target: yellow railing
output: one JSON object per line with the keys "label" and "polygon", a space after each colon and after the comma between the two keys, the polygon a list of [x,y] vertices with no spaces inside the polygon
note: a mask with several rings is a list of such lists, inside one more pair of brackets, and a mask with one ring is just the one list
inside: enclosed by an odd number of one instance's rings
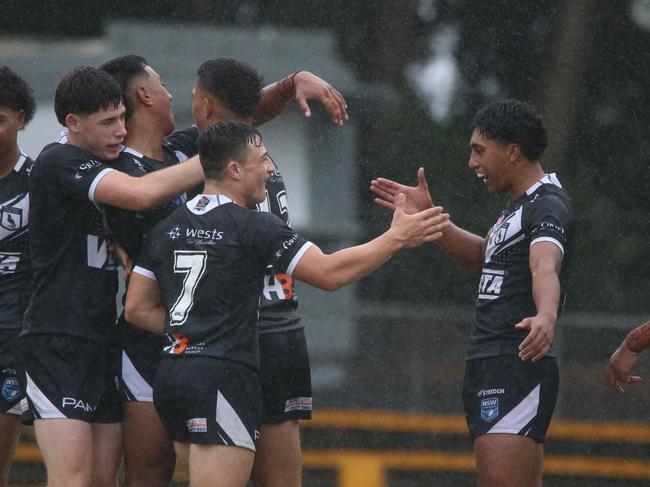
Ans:
{"label": "yellow railing", "polygon": [[[472,472],[475,468],[472,452],[450,452],[438,450],[373,450],[345,448],[341,449],[305,450],[303,454],[304,469],[332,469],[337,473],[338,487],[387,487],[387,474],[388,470],[419,471]],[[426,433],[440,435],[467,435],[464,417],[459,415],[434,415],[381,411],[322,410],[315,413],[312,421],[303,423],[303,428],[326,428],[331,429]],[[615,479],[650,479],[650,460],[629,458],[555,455],[551,453],[545,459],[544,469],[547,474],[565,476],[610,478]],[[650,444],[650,425],[643,423],[578,421],[558,419],[553,421],[548,435],[550,439],[605,443],[619,443]],[[15,461],[30,463],[41,461],[40,452],[34,442],[23,442],[17,449]],[[177,471],[176,480],[183,480],[187,476]]]}

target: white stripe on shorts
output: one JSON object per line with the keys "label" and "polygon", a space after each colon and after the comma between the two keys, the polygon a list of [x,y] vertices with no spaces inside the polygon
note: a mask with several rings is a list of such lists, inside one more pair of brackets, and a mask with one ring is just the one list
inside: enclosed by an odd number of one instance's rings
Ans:
{"label": "white stripe on shorts", "polygon": [[121,370],[122,380],[130,393],[138,402],[153,402],[153,393],[152,386],[141,376],[128,356],[123,350],[122,352],[122,372]]}
{"label": "white stripe on shorts", "polygon": [[539,383],[527,397],[523,399],[520,403],[507,414],[488,431],[487,434],[496,433],[501,433],[518,434],[527,424],[531,422],[536,415],[539,407],[540,385]]}
{"label": "white stripe on shorts", "polygon": [[256,452],[254,442],[243,423],[235,411],[223,395],[218,391],[216,410],[216,422],[237,446],[243,447]]}
{"label": "white stripe on shorts", "polygon": [[38,387],[27,373],[26,375],[27,383],[26,390],[26,394],[30,399],[36,410],[37,418],[48,419],[66,419],[66,416],[58,409],[54,405]]}

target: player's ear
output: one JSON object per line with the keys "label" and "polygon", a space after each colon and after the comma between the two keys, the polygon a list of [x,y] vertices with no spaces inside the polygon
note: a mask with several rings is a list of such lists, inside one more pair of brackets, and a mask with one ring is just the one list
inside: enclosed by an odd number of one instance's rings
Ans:
{"label": "player's ear", "polygon": [[70,113],[66,115],[64,122],[67,128],[71,131],[76,133],[80,132],[81,118],[75,114]]}
{"label": "player's ear", "polygon": [[138,101],[140,101],[143,105],[147,106],[151,106],[153,105],[153,101],[146,88],[146,87],[140,85],[136,87],[135,94],[135,95]]}
{"label": "player's ear", "polygon": [[230,178],[236,180],[241,180],[241,168],[239,162],[232,160],[227,163],[225,170],[226,175]]}
{"label": "player's ear", "polygon": [[522,154],[521,150],[521,146],[518,144],[510,144],[508,147],[508,155],[510,162],[514,162],[520,158]]}
{"label": "player's ear", "polygon": [[25,112],[24,110],[20,110],[19,112],[18,110],[17,120],[18,126],[18,130],[22,130],[25,126]]}

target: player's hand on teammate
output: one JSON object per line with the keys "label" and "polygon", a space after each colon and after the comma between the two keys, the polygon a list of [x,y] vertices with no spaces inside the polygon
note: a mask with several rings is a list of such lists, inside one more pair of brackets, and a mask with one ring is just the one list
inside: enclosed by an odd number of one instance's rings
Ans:
{"label": "player's hand on teammate", "polygon": [[514,326],[518,330],[529,330],[527,337],[522,342],[519,347],[519,358],[523,361],[531,360],[533,362],[537,362],[547,355],[553,342],[556,319],[542,314],[539,314],[532,317],[525,318]]}
{"label": "player's hand on teammate", "polygon": [[442,237],[442,232],[449,224],[449,215],[443,212],[441,207],[433,207],[417,213],[410,214],[405,211],[407,206],[407,196],[403,193],[399,193],[394,199],[394,211],[390,231],[395,236],[402,246],[407,248],[416,247],[428,242],[433,242]]}
{"label": "player's hand on teammate", "polygon": [[606,370],[606,382],[608,387],[620,394],[624,393],[623,383],[628,384],[637,383],[643,379],[639,376],[629,374],[638,361],[639,354],[630,350],[624,341],[616,351],[612,355],[609,360]]}
{"label": "player's hand on teammate", "polygon": [[111,252],[118,260],[124,272],[124,278],[125,282],[128,282],[133,268],[133,263],[124,249],[118,242],[111,242],[108,247],[109,252]]}
{"label": "player's hand on teammate", "polygon": [[341,125],[348,120],[347,109],[347,104],[341,93],[325,81],[312,73],[308,71],[300,71],[293,76],[293,80],[295,92],[295,99],[306,118],[311,116],[311,111],[307,101],[313,100],[322,104],[327,111],[332,121],[337,124]]}
{"label": "player's hand on teammate", "polygon": [[417,172],[418,182],[418,186],[407,186],[385,178],[378,178],[371,181],[370,189],[376,196],[374,202],[379,205],[391,209],[395,209],[395,199],[398,194],[402,193],[406,195],[406,204],[404,210],[407,214],[413,214],[433,207],[433,203],[429,191],[424,172],[424,168],[420,167]]}

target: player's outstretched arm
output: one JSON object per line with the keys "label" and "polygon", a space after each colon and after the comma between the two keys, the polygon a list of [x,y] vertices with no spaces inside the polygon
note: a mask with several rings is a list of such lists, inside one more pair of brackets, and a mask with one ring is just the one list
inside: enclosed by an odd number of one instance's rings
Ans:
{"label": "player's outstretched arm", "polygon": [[311,112],[308,103],[311,100],[321,103],[334,123],[341,125],[348,120],[347,109],[347,104],[341,93],[321,78],[308,71],[298,71],[264,88],[260,102],[254,115],[253,124],[257,126],[271,120],[281,114],[294,97],[305,117],[311,117]]}
{"label": "player's outstretched arm", "polygon": [[514,326],[520,330],[527,329],[529,333],[519,346],[519,356],[522,361],[531,360],[535,362],[547,355],[552,345],[559,306],[561,293],[559,275],[563,258],[563,254],[559,247],[552,242],[540,241],[531,245],[529,257],[529,264],[532,276],[532,293],[537,312],[536,316],[525,318]]}
{"label": "player's outstretched arm", "polygon": [[[396,196],[401,193],[407,196],[405,211],[411,213],[429,208],[433,205],[425,175],[424,168],[420,167],[417,174],[418,180],[418,186],[409,186],[384,178],[378,178],[371,181],[370,189],[375,195],[375,203],[386,208],[393,209]],[[484,260],[486,240],[451,223],[438,243],[448,255],[463,267],[475,274],[480,275]]]}
{"label": "player's outstretched arm", "polygon": [[159,335],[163,335],[165,322],[166,312],[160,301],[160,291],[157,281],[138,273],[136,267],[136,271],[132,273],[126,295],[125,310],[125,318],[129,323],[149,332]]}
{"label": "player's outstretched arm", "polygon": [[137,211],[145,210],[170,200],[179,195],[193,188],[202,182],[205,177],[197,155],[187,161],[161,170],[152,172],[141,177],[132,177],[120,171],[112,171],[106,174],[99,182],[94,192],[94,201],[106,204],[120,208]]}
{"label": "player's outstretched arm", "polygon": [[412,215],[404,213],[405,195],[399,195],[396,199],[396,205],[391,226],[386,232],[368,243],[342,250],[329,255],[324,254],[317,246],[311,247],[301,259],[293,273],[294,278],[321,289],[331,291],[358,280],[371,273],[385,263],[401,249],[419,246],[439,239],[448,225],[448,215],[443,213],[441,207],[434,207]]}
{"label": "player's outstretched arm", "polygon": [[632,330],[610,358],[606,370],[606,384],[613,390],[621,394],[624,393],[623,383],[628,384],[639,382],[643,379],[637,375],[630,375],[639,358],[640,352],[650,347],[650,320]]}

